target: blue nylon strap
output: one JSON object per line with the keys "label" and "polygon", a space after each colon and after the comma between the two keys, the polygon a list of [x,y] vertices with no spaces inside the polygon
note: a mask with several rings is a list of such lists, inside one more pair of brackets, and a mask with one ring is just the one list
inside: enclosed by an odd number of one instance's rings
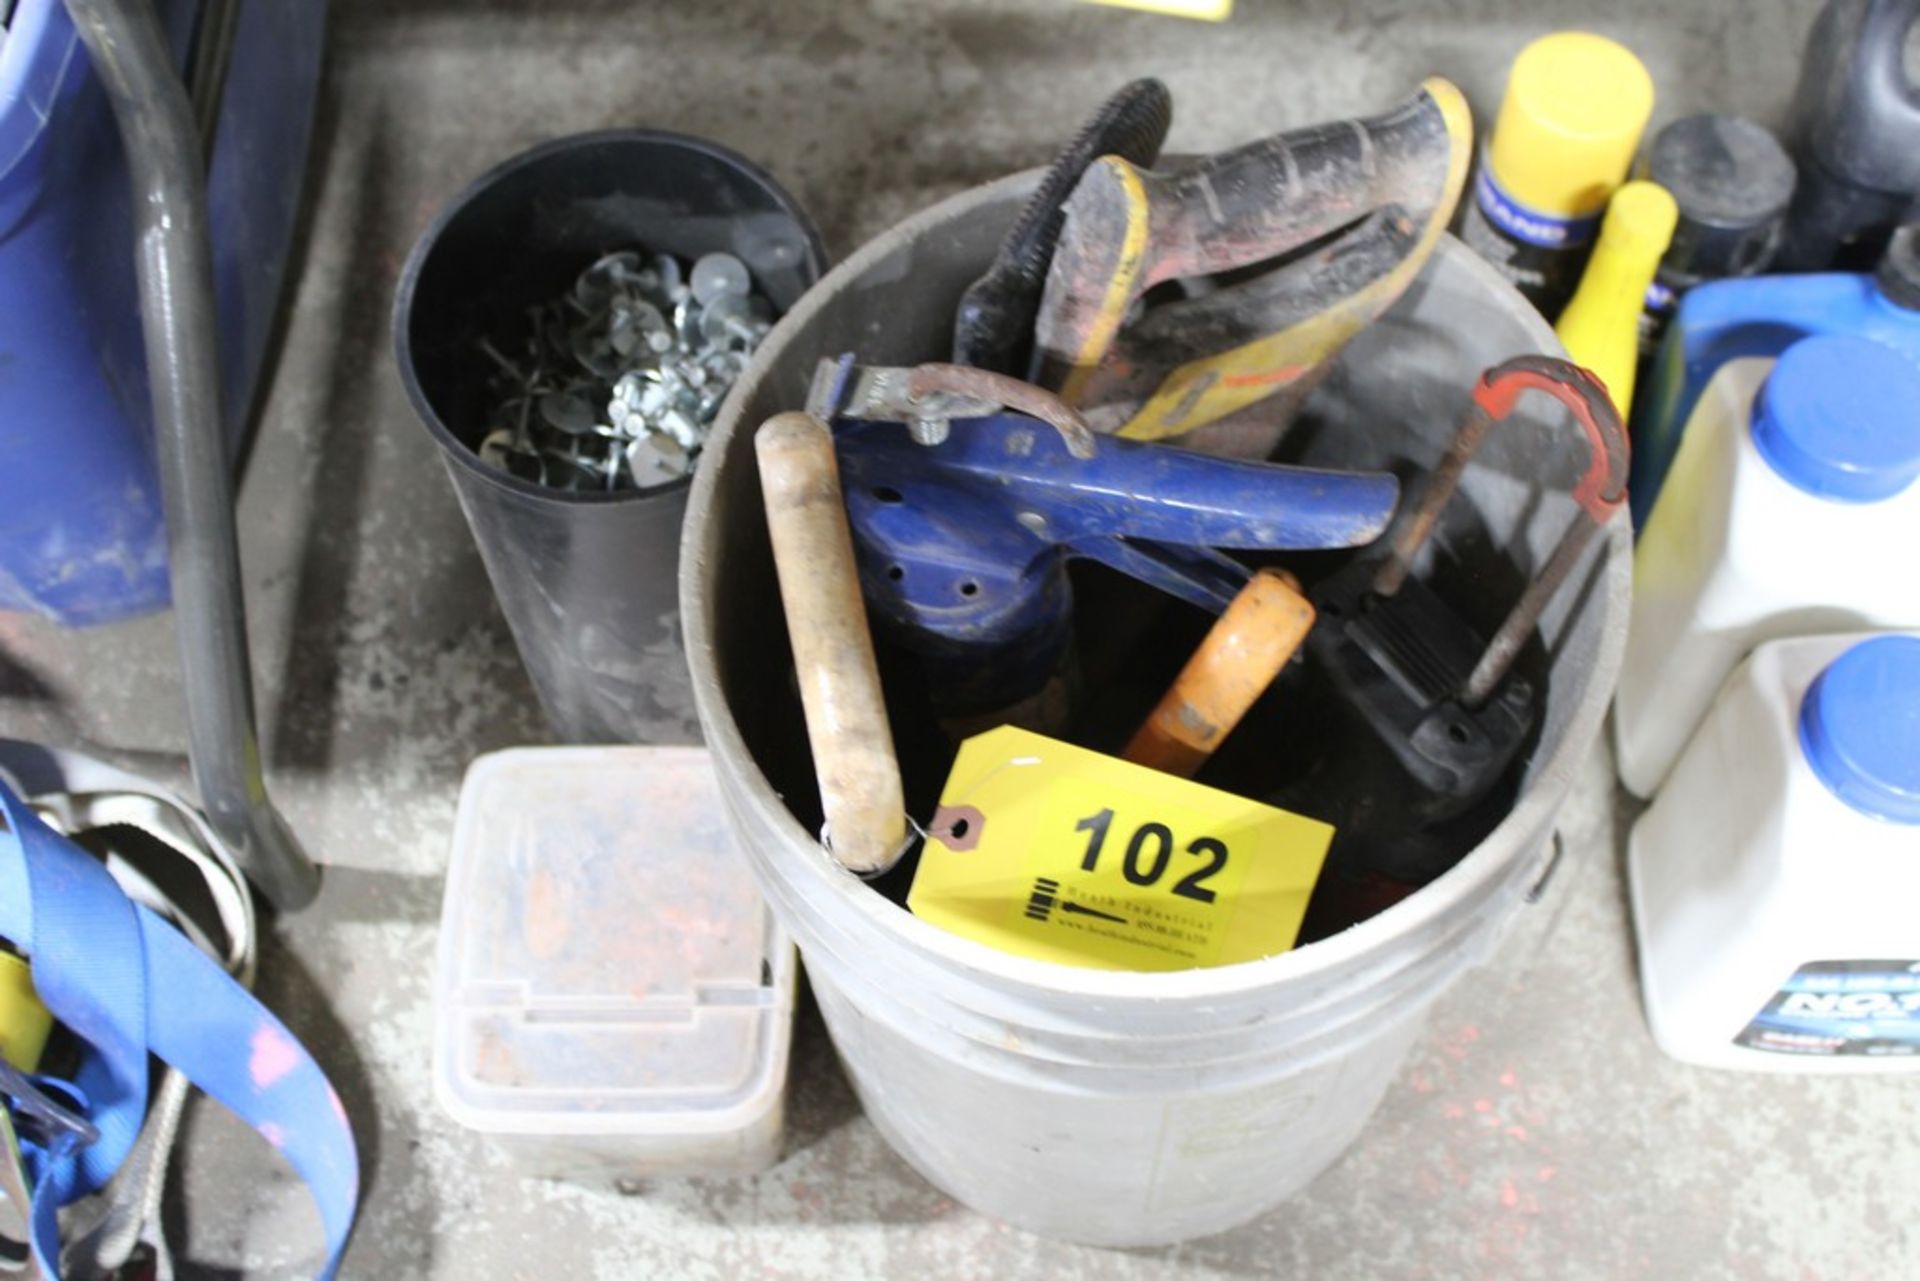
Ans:
{"label": "blue nylon strap", "polygon": [[29,956],[36,988],[50,1011],[89,1046],[77,1083],[89,1099],[99,1139],[74,1157],[43,1159],[36,1181],[32,1248],[48,1278],[58,1278],[57,1207],[99,1186],[123,1161],[145,1117],[148,1053],[156,1055],[245,1120],[280,1151],[310,1188],[325,1230],[329,1255],[319,1276],[333,1277],[352,1224],[358,1193],[357,1153],[343,1107],[317,1064],[273,1014],[173,927],[127,898],[99,863],[46,826],[0,783],[0,934]]}
{"label": "blue nylon strap", "polygon": [[6,820],[27,852],[29,936],[9,936],[28,957],[45,956],[59,961],[43,977],[41,965],[34,965],[34,985],[42,1000],[94,1052],[84,1058],[74,1080],[92,1104],[90,1119],[100,1130],[100,1139],[82,1151],[70,1195],[84,1195],[101,1187],[131,1149],[144,1118],[147,1100],[147,970],[136,909],[99,861],[73,847],[19,805],[9,805]]}

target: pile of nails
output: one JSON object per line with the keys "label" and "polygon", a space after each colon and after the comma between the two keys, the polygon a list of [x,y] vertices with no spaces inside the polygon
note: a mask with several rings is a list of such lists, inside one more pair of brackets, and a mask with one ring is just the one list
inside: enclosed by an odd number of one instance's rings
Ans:
{"label": "pile of nails", "polygon": [[739,259],[724,253],[707,254],[686,270],[668,253],[649,256],[636,249],[607,253],[584,270],[565,294],[529,310],[530,331],[514,356],[484,337],[478,346],[499,369],[491,384],[494,411],[478,452],[482,462],[534,483],[569,491],[614,491],[655,487],[690,473],[725,396],[771,324],[772,306],[753,291],[749,271]]}

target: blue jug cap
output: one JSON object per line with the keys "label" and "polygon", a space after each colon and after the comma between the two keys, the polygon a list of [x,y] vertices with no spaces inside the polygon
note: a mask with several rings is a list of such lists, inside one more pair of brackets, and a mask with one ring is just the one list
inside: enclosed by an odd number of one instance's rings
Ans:
{"label": "blue jug cap", "polygon": [[1849,336],[1823,335],[1796,342],[1782,354],[1762,386],[1751,413],[1753,444],[1776,473],[1793,485],[1820,498],[1856,503],[1878,502],[1901,493],[1920,475],[1920,365],[1881,343]]}
{"label": "blue jug cap", "polygon": [[1920,825],[1920,636],[1887,634],[1857,643],[1828,665],[1809,688],[1801,703],[1798,734],[1804,758],[1829,790],[1849,806],[1872,817],[1900,824]]}

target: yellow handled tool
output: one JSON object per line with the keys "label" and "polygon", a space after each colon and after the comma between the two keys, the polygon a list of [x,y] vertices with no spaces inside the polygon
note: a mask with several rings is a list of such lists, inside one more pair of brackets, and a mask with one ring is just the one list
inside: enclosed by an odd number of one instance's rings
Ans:
{"label": "yellow handled tool", "polygon": [[804,413],[782,413],[766,421],[756,433],[755,446],[771,540],[832,855],[850,871],[867,876],[886,871],[903,853],[906,829],[903,790],[859,582],[830,428],[819,419]]}
{"label": "yellow handled tool", "polygon": [[[1040,381],[1084,413],[1095,429],[1146,441],[1182,435],[1272,397],[1286,398],[1261,410],[1277,419],[1288,417],[1341,347],[1396,300],[1424,265],[1457,204],[1469,166],[1472,116],[1457,87],[1435,77],[1404,103],[1383,115],[1292,130],[1167,173],[1141,169],[1117,157],[1104,157],[1089,169],[1065,204],[1065,224],[1050,266],[1035,332]],[[1204,282],[1205,292],[1133,312],[1152,287],[1173,280]]]}

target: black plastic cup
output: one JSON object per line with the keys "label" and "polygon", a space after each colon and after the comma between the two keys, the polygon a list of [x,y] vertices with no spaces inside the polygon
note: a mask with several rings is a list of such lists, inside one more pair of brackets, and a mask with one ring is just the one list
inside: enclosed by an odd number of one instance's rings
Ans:
{"label": "black plastic cup", "polygon": [[817,231],[797,203],[757,166],[713,142],[664,132],[634,130],[575,135],[543,144],[493,169],[451,202],[421,238],[407,261],[396,300],[394,326],[399,371],[414,408],[439,447],[498,599],[552,728],[562,742],[648,742],[692,715],[678,625],[676,571],[689,478],[645,490],[604,493],[559,491],[519,479],[481,463],[476,446],[489,429],[491,363],[478,341],[524,331],[527,310],[564,292],[584,268],[606,252],[635,246],[692,260],[710,252],[726,251],[748,265],[757,289],[783,314],[824,271],[827,259]]}

